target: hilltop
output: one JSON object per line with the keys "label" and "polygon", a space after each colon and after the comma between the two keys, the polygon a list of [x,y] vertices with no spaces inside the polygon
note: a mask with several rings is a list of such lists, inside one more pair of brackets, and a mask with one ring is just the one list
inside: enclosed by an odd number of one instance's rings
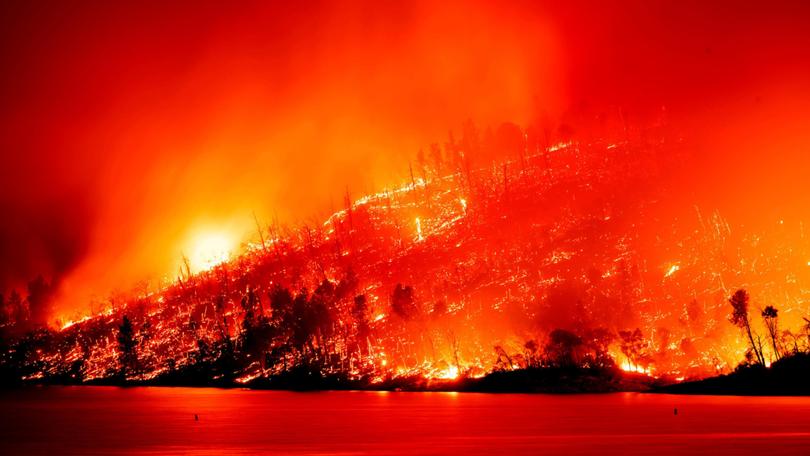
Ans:
{"label": "hilltop", "polygon": [[[667,194],[669,177],[686,158],[679,142],[669,142],[655,130],[620,140],[571,140],[549,145],[515,127],[499,133],[513,139],[506,151],[492,152],[493,145],[469,127],[462,139],[418,156],[404,185],[354,199],[347,191],[343,208],[319,224],[294,227],[270,226],[241,255],[197,274],[185,273],[169,286],[129,297],[80,320],[8,339],[0,361],[5,377],[11,381],[239,385],[267,386],[268,382],[302,381],[301,371],[319,379],[369,388],[436,382],[465,382],[461,389],[498,388],[496,379],[510,376],[512,384],[523,382],[520,372],[548,373],[561,368],[600,373],[596,382],[615,385],[581,388],[585,390],[616,389],[620,369],[663,378],[702,376],[715,357],[695,358],[700,348],[717,342],[694,334],[723,330],[704,326],[727,311],[719,306],[683,313],[683,295],[715,295],[710,274],[691,272],[689,288],[676,295],[668,285],[676,272],[702,260],[684,255],[663,269],[648,266],[645,234],[655,225],[656,206]],[[684,243],[713,242],[711,232],[687,238]]]}

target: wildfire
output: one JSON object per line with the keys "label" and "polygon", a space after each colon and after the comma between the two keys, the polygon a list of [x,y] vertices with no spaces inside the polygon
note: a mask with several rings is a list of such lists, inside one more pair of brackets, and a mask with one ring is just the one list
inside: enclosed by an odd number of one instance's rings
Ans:
{"label": "wildfire", "polygon": [[651,370],[649,367],[645,367],[631,364],[628,360],[619,365],[620,369],[626,372],[643,374],[647,375],[651,375]]}
{"label": "wildfire", "polygon": [[91,316],[85,316],[78,320],[69,320],[63,323],[60,329],[65,330],[77,324],[79,324],[87,321],[91,319],[93,317]]}
{"label": "wildfire", "polygon": [[191,272],[195,273],[209,270],[229,260],[237,243],[232,236],[224,232],[218,231],[202,231],[194,236],[189,242],[190,250],[187,258],[189,267]]}
{"label": "wildfire", "polygon": [[[137,371],[131,378],[149,379],[173,372],[207,372],[219,379],[222,365],[236,365],[232,379],[245,384],[315,363],[321,372],[380,382],[398,376],[445,380],[480,377],[488,372],[569,363],[615,365],[628,372],[693,378],[733,366],[745,351],[745,342],[727,320],[726,275],[780,295],[764,276],[785,277],[789,271],[778,262],[750,261],[724,251],[730,227],[719,214],[695,215],[702,229],[656,234],[656,239],[677,238],[662,258],[678,258],[648,269],[640,237],[651,201],[641,199],[614,206],[609,200],[612,188],[638,184],[639,174],[652,181],[648,159],[677,161],[677,153],[666,149],[654,154],[634,154],[625,143],[595,144],[560,143],[525,158],[519,167],[458,168],[452,175],[433,174],[397,188],[350,201],[321,225],[268,232],[263,244],[250,246],[242,256],[236,255],[237,237],[227,231],[203,228],[190,237],[186,246],[189,277],[151,293],[112,303],[103,313],[63,324],[57,340],[32,356],[30,379],[58,375],[77,365],[75,375],[85,380],[107,377],[121,362],[121,340],[137,347]],[[782,253],[786,264],[805,264],[810,251],[790,244]],[[802,276],[787,286],[797,288],[789,296],[797,314],[804,312]],[[132,319],[131,327],[121,339],[123,316]],[[631,217],[637,230],[619,230]],[[678,290],[669,279],[677,273]],[[560,199],[561,187],[570,198]],[[215,267],[229,261],[229,268]]]}
{"label": "wildfire", "polygon": [[434,378],[440,379],[451,380],[457,379],[459,376],[459,370],[457,366],[451,366],[446,369],[437,372]]}

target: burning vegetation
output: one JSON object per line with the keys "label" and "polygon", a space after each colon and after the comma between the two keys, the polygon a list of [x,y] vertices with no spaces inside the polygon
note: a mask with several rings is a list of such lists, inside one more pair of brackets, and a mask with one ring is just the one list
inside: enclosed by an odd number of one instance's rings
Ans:
{"label": "burning vegetation", "polygon": [[[195,273],[187,266],[170,285],[110,300],[96,313],[50,328],[34,327],[32,317],[42,311],[49,286],[41,278],[31,284],[26,300],[15,290],[3,296],[3,348],[0,360],[5,381],[98,382],[148,382],[292,387],[317,380],[335,386],[385,387],[415,385],[427,387],[511,371],[582,369],[597,372],[630,372],[671,381],[703,377],[732,369],[740,360],[765,365],[790,353],[808,351],[808,324],[796,335],[779,327],[783,313],[792,324],[807,314],[805,281],[793,269],[809,257],[805,236],[782,235],[769,258],[758,248],[769,240],[757,233],[734,234],[718,212],[706,217],[698,207],[683,219],[661,222],[659,209],[688,158],[688,149],[659,126],[636,130],[619,127],[620,134],[576,136],[568,129],[522,129],[509,123],[483,133],[468,122],[461,137],[419,153],[403,186],[354,199],[347,191],[343,208],[318,225],[259,227],[258,239],[237,256],[223,256]],[[769,305],[760,311],[765,331],[755,329],[748,292],[731,288],[743,286],[763,299],[780,300],[782,311]]]}

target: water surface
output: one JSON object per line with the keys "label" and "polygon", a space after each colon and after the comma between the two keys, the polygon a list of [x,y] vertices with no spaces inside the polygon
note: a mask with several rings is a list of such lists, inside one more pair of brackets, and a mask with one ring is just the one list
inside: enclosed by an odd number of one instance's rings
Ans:
{"label": "water surface", "polygon": [[178,388],[44,387],[0,392],[0,452],[4,454],[115,454],[119,455],[172,454],[346,454],[569,454],[578,455],[627,454],[654,454],[658,456],[681,454],[810,454],[810,398],[681,396],[626,393],[602,395],[572,395],[566,396],[511,394],[348,392],[318,392],[314,393]]}

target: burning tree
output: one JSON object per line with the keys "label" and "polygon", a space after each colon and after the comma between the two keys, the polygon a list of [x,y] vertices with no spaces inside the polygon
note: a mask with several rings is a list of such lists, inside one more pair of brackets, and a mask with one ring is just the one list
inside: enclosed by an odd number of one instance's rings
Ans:
{"label": "burning tree", "polygon": [[620,347],[621,352],[625,355],[631,368],[638,368],[647,363],[649,354],[647,350],[648,346],[639,327],[632,331],[619,331]]}
{"label": "burning tree", "polygon": [[610,331],[604,328],[596,328],[585,331],[582,337],[584,345],[587,351],[584,362],[591,367],[598,367],[602,368],[615,366],[615,362],[608,351],[609,346],[615,338],[615,335]]}

